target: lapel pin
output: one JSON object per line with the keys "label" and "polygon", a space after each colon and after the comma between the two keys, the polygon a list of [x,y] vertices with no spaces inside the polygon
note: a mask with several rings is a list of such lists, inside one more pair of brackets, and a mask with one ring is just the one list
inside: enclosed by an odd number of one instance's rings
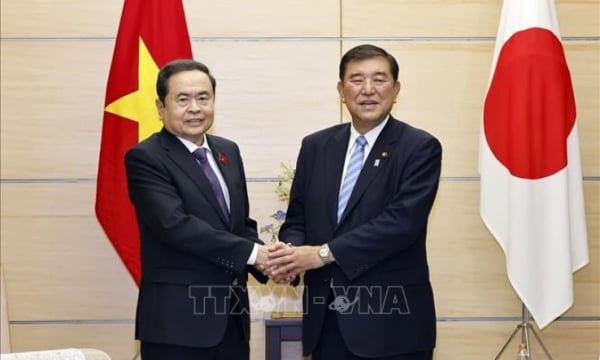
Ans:
{"label": "lapel pin", "polygon": [[223,165],[227,165],[228,161],[227,157],[222,153],[219,153],[218,155],[218,159],[221,164]]}
{"label": "lapel pin", "polygon": [[374,163],[374,167],[378,167],[380,163],[380,159],[375,159]]}
{"label": "lapel pin", "polygon": [[381,157],[385,159],[386,157],[387,159],[388,153],[387,152],[382,152]]}

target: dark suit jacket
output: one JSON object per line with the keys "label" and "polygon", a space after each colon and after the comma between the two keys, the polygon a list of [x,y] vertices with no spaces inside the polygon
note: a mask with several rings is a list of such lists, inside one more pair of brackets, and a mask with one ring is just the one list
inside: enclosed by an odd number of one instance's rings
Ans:
{"label": "dark suit jacket", "polygon": [[[295,244],[319,245],[328,243],[337,262],[308,272],[304,276],[305,287],[303,330],[303,348],[306,356],[312,352],[321,333],[325,311],[328,306],[338,310],[337,317],[341,333],[349,349],[356,355],[364,357],[379,357],[434,349],[436,335],[434,299],[430,283],[425,244],[428,218],[437,191],[441,169],[441,146],[438,140],[429,134],[390,117],[375,143],[363,167],[340,222],[336,224],[337,202],[350,130],[350,124],[337,125],[310,135],[303,140],[297,163],[286,220],[279,234],[281,240]],[[332,289],[335,297],[333,304],[326,301]]]}
{"label": "dark suit jacket", "polygon": [[249,306],[246,288],[248,270],[253,271],[258,279],[265,283],[267,279],[246,264],[255,242],[259,242],[255,221],[249,218],[249,206],[245,175],[239,149],[235,143],[220,137],[207,135],[207,141],[215,157],[222,153],[227,163],[216,161],[229,188],[231,213],[229,222],[224,216],[209,183],[197,161],[180,140],[164,129],[129,150],[125,158],[130,198],[135,208],[141,239],[142,280],[140,285],[136,319],[136,339],[150,342],[199,347],[212,347],[220,342],[225,331],[232,301],[242,310],[246,337],[249,337]]}

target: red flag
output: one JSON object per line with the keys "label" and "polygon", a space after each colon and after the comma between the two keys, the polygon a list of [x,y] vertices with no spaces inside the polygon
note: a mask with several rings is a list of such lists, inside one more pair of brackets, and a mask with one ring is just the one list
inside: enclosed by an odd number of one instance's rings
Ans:
{"label": "red flag", "polygon": [[505,253],[507,274],[512,286],[539,326],[543,328],[571,307],[573,303],[573,284],[572,273],[589,262],[588,253],[579,144],[577,130],[575,100],[569,71],[560,38],[554,0],[505,0],[496,42],[496,49],[489,87],[485,101],[480,143],[481,207],[482,219]]}
{"label": "red flag", "polygon": [[96,215],[104,231],[135,281],[139,285],[141,276],[140,261],[140,243],[134,208],[129,201],[124,164],[124,155],[127,150],[152,133],[158,131],[162,126],[155,105],[156,94],[155,85],[159,68],[173,60],[183,58],[192,58],[192,53],[183,6],[181,0],[125,0],[106,89],[105,104],[97,181],[96,206]]}

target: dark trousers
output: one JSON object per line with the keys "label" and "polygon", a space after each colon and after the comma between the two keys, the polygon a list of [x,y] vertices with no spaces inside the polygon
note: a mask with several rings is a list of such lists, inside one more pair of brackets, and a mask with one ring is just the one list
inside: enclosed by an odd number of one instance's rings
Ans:
{"label": "dark trousers", "polygon": [[[342,337],[338,324],[335,310],[327,309],[322,332],[319,340],[312,355],[312,360],[433,360],[433,350],[431,351],[404,354],[387,357],[369,358],[365,358],[354,355],[348,349]],[[331,301],[334,299],[331,297]]]}
{"label": "dark trousers", "polygon": [[242,327],[241,315],[230,315],[227,327],[222,342],[215,347],[205,348],[201,348],[164,344],[145,342],[141,341],[141,354],[142,360],[248,360],[250,351],[248,342],[244,337]]}

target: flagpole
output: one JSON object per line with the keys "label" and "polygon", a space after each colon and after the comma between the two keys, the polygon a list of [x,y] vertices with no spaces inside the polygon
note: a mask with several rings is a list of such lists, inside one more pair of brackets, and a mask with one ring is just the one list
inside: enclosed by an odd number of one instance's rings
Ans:
{"label": "flagpole", "polygon": [[529,331],[532,332],[544,351],[548,359],[553,360],[551,355],[538,334],[531,323],[530,314],[526,306],[522,303],[522,314],[521,323],[517,325],[515,329],[506,341],[494,359],[494,360],[498,360],[502,354],[503,354],[510,342],[520,329],[521,331],[521,343],[524,344],[528,352],[526,359],[532,359],[530,351]]}

